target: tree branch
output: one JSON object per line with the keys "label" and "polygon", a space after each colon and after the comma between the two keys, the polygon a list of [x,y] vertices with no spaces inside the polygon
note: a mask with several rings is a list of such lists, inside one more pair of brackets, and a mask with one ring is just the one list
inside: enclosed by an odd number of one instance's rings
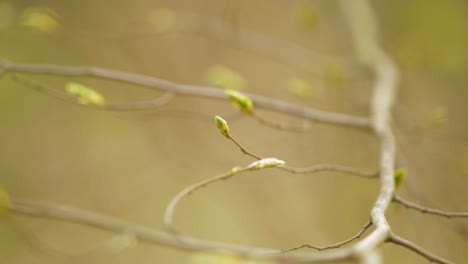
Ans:
{"label": "tree branch", "polygon": [[[228,100],[223,90],[216,88],[191,85],[179,84],[169,81],[157,78],[133,73],[111,70],[102,68],[81,66],[77,67],[40,64],[18,64],[0,60],[0,68],[6,73],[10,72],[17,73],[42,74],[73,77],[92,77],[134,84],[153,89],[163,90],[174,94],[222,100]],[[338,125],[349,126],[357,128],[366,129],[370,128],[370,124],[368,119],[361,117],[357,117],[336,113],[322,111],[292,104],[279,100],[248,94],[257,108],[264,109],[302,118],[316,122],[327,123]]]}
{"label": "tree branch", "polygon": [[354,259],[349,249],[341,249],[330,253],[314,254],[307,254],[293,253],[286,255],[271,254],[279,251],[275,249],[253,247],[203,240],[184,235],[177,235],[156,230],[142,226],[130,224],[118,219],[80,209],[56,205],[27,202],[12,200],[8,206],[9,210],[14,213],[28,216],[53,219],[85,225],[120,234],[125,234],[133,236],[137,241],[169,247],[188,251],[232,254],[247,258],[269,260],[281,262],[307,263],[314,262],[337,262]]}
{"label": "tree branch", "polygon": [[28,78],[23,77],[16,74],[12,74],[11,77],[14,81],[21,83],[36,90],[36,91],[41,92],[69,103],[77,104],[78,105],[88,107],[99,110],[122,111],[133,111],[154,110],[164,106],[168,104],[176,95],[172,92],[168,91],[159,97],[152,100],[140,101],[129,103],[107,103],[107,102],[103,105],[96,105],[90,104],[84,105],[79,103],[79,101],[64,93],[57,89],[52,88]]}
{"label": "tree branch", "polygon": [[387,242],[390,242],[401,246],[411,250],[412,251],[422,256],[432,262],[443,264],[453,264],[453,262],[437,256],[426,250],[403,238],[400,237],[393,233],[392,232]]}
{"label": "tree branch", "polygon": [[396,195],[395,195],[393,199],[393,202],[400,204],[406,207],[407,208],[416,210],[421,212],[422,213],[435,215],[444,217],[449,218],[468,218],[468,212],[450,212],[431,208],[419,205],[406,200]]}
{"label": "tree branch", "polygon": [[342,246],[360,238],[365,231],[372,226],[372,222],[368,221],[361,229],[358,233],[351,237],[343,241],[337,243],[324,246],[316,246],[308,243],[295,247],[279,251],[278,253],[287,253],[293,251],[294,251],[305,248],[311,248],[320,251],[339,248]]}

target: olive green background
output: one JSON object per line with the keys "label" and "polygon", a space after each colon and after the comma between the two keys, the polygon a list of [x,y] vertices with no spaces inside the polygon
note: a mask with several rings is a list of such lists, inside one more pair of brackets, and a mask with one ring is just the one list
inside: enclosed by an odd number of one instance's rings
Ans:
{"label": "olive green background", "polygon": [[[291,166],[301,167],[323,163],[336,163],[368,170],[377,170],[378,148],[375,139],[368,132],[328,125],[312,124],[308,133],[277,131],[261,125],[249,118],[236,115],[236,111],[229,103],[200,98],[178,97],[162,111],[139,113],[117,113],[93,110],[64,102],[15,83],[7,75],[0,80],[0,185],[17,199],[50,202],[87,209],[150,227],[161,228],[162,214],[167,203],[182,187],[252,161],[218,133],[213,121],[213,115],[221,115],[229,121],[232,134],[246,147],[259,155],[284,159]],[[349,28],[337,1],[309,1],[318,16],[314,28],[303,28],[294,23],[292,12],[300,3],[295,1],[144,1],[51,1],[0,1],[0,57],[14,62],[97,66],[146,74],[182,83],[208,85],[204,72],[213,65],[222,64],[242,74],[247,83],[246,91],[314,108],[363,116],[367,115],[372,88],[372,74],[355,62]],[[398,165],[408,169],[408,179],[397,193],[414,201],[453,211],[468,211],[468,122],[466,99],[468,95],[468,2],[460,0],[432,1],[419,0],[399,1],[371,1],[381,25],[382,45],[397,60],[401,76],[393,123],[398,142]],[[175,216],[176,224],[182,231],[202,238],[249,245],[282,248],[292,247],[306,242],[319,245],[334,243],[354,235],[366,221],[378,191],[379,182],[336,173],[293,175],[276,170],[268,170],[240,176],[207,188],[183,202]],[[122,251],[108,250],[111,234],[72,224],[5,214],[0,219],[0,263],[191,263],[192,254],[158,246],[142,244]],[[312,58],[310,68],[291,65],[238,48],[238,44],[194,34],[158,34],[145,19],[150,12],[161,7],[217,19],[281,40],[289,41],[319,53],[332,55],[336,60],[323,61]],[[395,232],[437,254],[458,263],[468,260],[468,222],[462,219],[444,219],[408,210],[393,204],[387,214]],[[119,83],[84,78],[72,80],[89,85],[102,93],[108,101],[125,102],[154,98],[161,93]],[[39,33],[20,24],[22,10],[32,6],[49,7],[58,14],[62,27],[56,34]],[[424,259],[407,250],[387,243],[380,248],[386,263],[428,263]],[[314,89],[310,98],[296,98],[287,87],[289,78],[307,79]],[[59,89],[70,79],[33,75],[33,79]],[[303,121],[259,110],[263,116],[279,122],[299,124]]]}

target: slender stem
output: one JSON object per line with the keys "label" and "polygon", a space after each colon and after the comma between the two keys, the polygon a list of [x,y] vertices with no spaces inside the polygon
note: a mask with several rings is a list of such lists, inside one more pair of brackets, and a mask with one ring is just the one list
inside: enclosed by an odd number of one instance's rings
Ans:
{"label": "slender stem", "polygon": [[166,208],[164,215],[163,222],[167,230],[175,232],[175,228],[173,226],[173,219],[175,210],[178,204],[186,197],[190,195],[196,191],[200,189],[216,182],[226,180],[231,177],[238,173],[241,173],[247,170],[247,168],[236,167],[230,171],[220,175],[215,176],[189,186],[185,188],[181,191],[175,196],[171,199]]}
{"label": "slender stem", "polygon": [[371,172],[363,171],[356,169],[355,168],[346,166],[334,164],[318,164],[320,165],[316,165],[309,167],[301,168],[297,168],[289,167],[285,166],[280,168],[289,172],[297,174],[301,174],[314,173],[324,171],[328,171],[339,172],[358,176],[368,178],[377,178],[378,174],[378,172]]}
{"label": "slender stem", "polygon": [[430,252],[403,238],[396,235],[393,232],[387,241],[404,247],[422,256],[432,262],[438,263],[441,264],[452,264],[454,263],[441,257],[435,255]]}
{"label": "slender stem", "polygon": [[297,125],[289,125],[277,123],[259,116],[258,114],[254,113],[251,116],[261,124],[268,127],[282,131],[299,132],[304,133],[302,132],[307,132],[309,131],[308,127]]}
{"label": "slender stem", "polygon": [[342,246],[360,238],[364,232],[372,226],[372,222],[369,220],[361,229],[358,233],[351,237],[343,241],[337,243],[324,246],[318,246],[307,243],[299,246],[279,251],[278,253],[285,253],[305,248],[311,248],[320,251],[339,248]]}
{"label": "slender stem", "polygon": [[421,212],[422,213],[435,215],[444,217],[449,218],[468,218],[468,212],[450,212],[431,208],[419,205],[406,200],[396,195],[395,195],[393,199],[393,202],[400,204],[406,207],[407,208],[413,209]]}
{"label": "slender stem", "polygon": [[258,160],[262,159],[261,157],[249,151],[240,144],[232,135],[228,135],[227,138],[232,141],[235,145],[239,147],[239,148],[242,152],[242,153],[246,155],[254,158]]}
{"label": "slender stem", "polygon": [[[202,97],[221,100],[228,100],[223,90],[216,88],[191,85],[180,84],[170,81],[144,75],[95,67],[80,66],[76,67],[51,65],[45,64],[18,64],[0,60],[0,69],[6,73],[10,72],[17,73],[42,74],[73,77],[83,77],[87,76],[92,77],[134,84],[149,88],[171,92],[175,94],[196,97]],[[284,101],[272,99],[260,96],[248,94],[247,96],[251,98],[256,108],[265,109],[318,122],[347,126],[363,129],[370,129],[370,124],[367,118],[351,116],[337,113],[327,112],[301,106],[291,104]]]}

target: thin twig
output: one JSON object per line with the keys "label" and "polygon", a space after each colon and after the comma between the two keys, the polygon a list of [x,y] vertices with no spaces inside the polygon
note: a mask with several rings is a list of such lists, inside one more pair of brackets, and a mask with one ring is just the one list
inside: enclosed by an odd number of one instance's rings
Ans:
{"label": "thin twig", "polygon": [[176,95],[172,92],[168,91],[156,99],[144,101],[140,101],[129,103],[106,103],[102,105],[98,105],[90,104],[84,105],[80,103],[72,97],[61,91],[50,87],[28,78],[23,77],[16,74],[12,74],[11,77],[14,81],[21,83],[29,87],[34,89],[39,92],[46,94],[64,101],[82,106],[89,107],[100,110],[123,111],[136,111],[155,110],[168,104]]}
{"label": "thin twig", "polygon": [[282,131],[298,132],[301,133],[308,132],[310,127],[301,126],[297,125],[293,125],[281,124],[264,118],[253,112],[252,117],[256,120],[261,124],[268,127]]}
{"label": "thin twig", "polygon": [[233,137],[230,134],[226,137],[230,140],[237,146],[238,146],[242,153],[246,155],[254,158],[258,160],[262,159],[261,157],[249,151],[245,148]]}
{"label": "thin twig", "polygon": [[163,221],[166,229],[173,232],[177,233],[173,225],[173,218],[176,207],[182,200],[184,198],[190,195],[194,192],[200,189],[216,182],[226,180],[230,178],[237,173],[241,173],[247,170],[247,167],[243,168],[237,167],[227,172],[202,181],[189,186],[185,188],[176,195],[171,200],[168,204],[165,211]]}
{"label": "thin twig", "polygon": [[376,180],[379,173],[377,172],[368,172],[359,170],[352,167],[334,164],[318,164],[320,165],[316,165],[309,167],[301,168],[297,168],[289,167],[285,166],[280,168],[289,172],[297,174],[301,174],[314,173],[318,172],[325,171],[339,172],[358,176],[368,178],[376,178]]}
{"label": "thin twig", "polygon": [[358,233],[351,237],[343,241],[337,243],[324,246],[316,246],[308,243],[295,247],[279,251],[278,254],[292,252],[290,251],[294,251],[305,248],[311,248],[320,251],[339,248],[342,246],[360,238],[365,231],[372,226],[372,222],[369,220],[361,229]]}
{"label": "thin twig", "polygon": [[[181,84],[149,76],[95,67],[80,66],[76,67],[41,64],[18,64],[0,60],[0,68],[7,72],[19,73],[42,74],[61,76],[92,77],[134,84],[153,89],[168,91],[176,94],[197,97],[204,97],[212,99],[224,100],[228,100],[223,90],[216,88]],[[256,95],[246,94],[252,100],[256,108],[261,108],[303,118],[313,121],[353,127],[363,129],[370,129],[370,124],[367,118],[353,116],[336,113],[322,111],[291,104],[284,101],[272,99]]]}
{"label": "thin twig", "polygon": [[401,246],[411,250],[412,251],[418,254],[432,262],[443,264],[452,264],[454,263],[441,257],[437,256],[432,253],[405,239],[396,235],[396,234],[392,233],[391,234],[387,241]]}
{"label": "thin twig", "polygon": [[[362,171],[352,167],[340,165],[332,164],[321,164],[303,168],[297,168],[286,166],[279,167],[278,169],[289,172],[289,173],[300,174],[315,173],[323,171],[327,171],[338,172],[369,178],[375,178],[378,176],[378,172],[370,172]],[[237,141],[232,135],[233,134],[228,134],[226,137],[230,140],[237,146],[239,147],[243,154],[247,155],[254,158],[259,160],[263,158],[248,150]]]}
{"label": "thin twig", "polygon": [[444,217],[449,218],[468,218],[468,212],[452,212],[435,209],[419,205],[412,202],[406,200],[396,195],[395,195],[393,199],[393,202],[400,204],[406,207],[406,208],[413,209],[425,214],[430,214]]}

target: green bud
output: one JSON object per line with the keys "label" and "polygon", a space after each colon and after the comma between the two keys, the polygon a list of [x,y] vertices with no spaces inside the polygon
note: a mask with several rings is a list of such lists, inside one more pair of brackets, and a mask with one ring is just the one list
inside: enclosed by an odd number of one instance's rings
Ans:
{"label": "green bud", "polygon": [[234,167],[233,167],[230,172],[230,175],[233,175],[237,173],[242,170],[242,167],[238,166]]}
{"label": "green bud", "polygon": [[215,117],[215,121],[218,129],[225,137],[229,137],[230,136],[229,132],[229,128],[227,123],[224,119],[217,115]]}
{"label": "green bud", "polygon": [[407,172],[405,168],[401,168],[396,170],[395,169],[394,176],[395,188],[398,188],[405,179],[406,177]]}
{"label": "green bud", "polygon": [[250,164],[247,168],[250,170],[258,170],[266,168],[280,167],[286,164],[285,163],[283,160],[281,160],[274,158],[263,158],[263,159],[256,161]]}
{"label": "green bud", "polygon": [[227,89],[229,90],[225,90],[225,92],[226,96],[230,99],[232,103],[242,111],[248,114],[252,114],[253,110],[253,103],[250,98],[243,94],[237,91]]}
{"label": "green bud", "polygon": [[103,105],[104,103],[104,97],[93,89],[78,83],[73,82],[69,82],[68,84],[67,82],[65,89],[68,94],[72,96],[77,98],[78,102],[81,104],[88,105],[86,104]]}

